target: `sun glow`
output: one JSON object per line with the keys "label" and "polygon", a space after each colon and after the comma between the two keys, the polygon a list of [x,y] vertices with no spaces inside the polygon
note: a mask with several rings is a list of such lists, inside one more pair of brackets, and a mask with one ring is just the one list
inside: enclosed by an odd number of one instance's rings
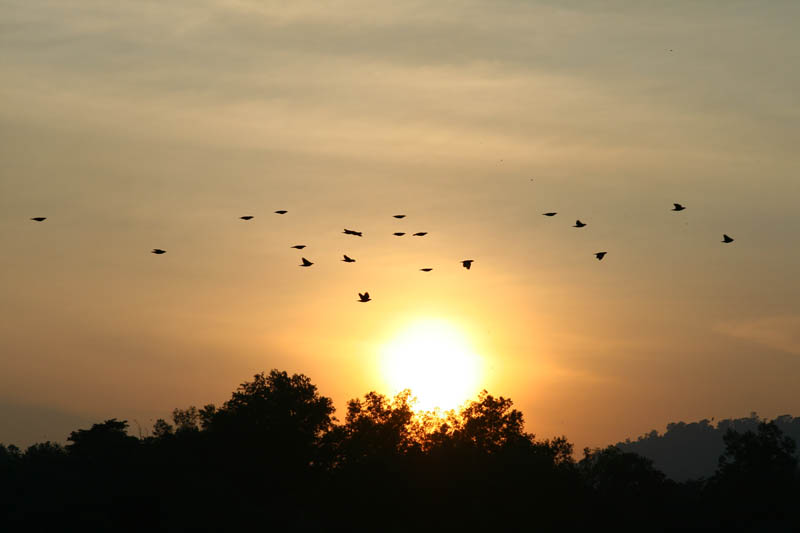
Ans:
{"label": "sun glow", "polygon": [[436,320],[426,320],[412,325],[384,346],[382,353],[382,365],[384,377],[395,393],[409,388],[418,401],[413,405],[416,411],[432,410],[437,407],[445,411],[457,407],[478,393],[481,370],[481,358],[476,355],[463,334],[447,322]]}

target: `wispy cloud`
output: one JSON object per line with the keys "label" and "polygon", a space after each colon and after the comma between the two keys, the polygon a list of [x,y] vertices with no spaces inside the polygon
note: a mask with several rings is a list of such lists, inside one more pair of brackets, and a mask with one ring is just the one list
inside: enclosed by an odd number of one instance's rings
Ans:
{"label": "wispy cloud", "polygon": [[757,317],[748,319],[724,322],[717,326],[716,330],[727,335],[757,343],[773,349],[800,356],[800,315],[779,315],[781,316]]}

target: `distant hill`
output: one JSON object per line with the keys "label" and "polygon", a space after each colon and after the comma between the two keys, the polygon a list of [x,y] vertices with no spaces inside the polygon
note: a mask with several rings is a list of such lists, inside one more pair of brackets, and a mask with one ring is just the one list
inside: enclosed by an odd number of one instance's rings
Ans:
{"label": "distant hill", "polygon": [[[659,435],[656,429],[632,442],[629,438],[615,445],[624,451],[636,453],[652,459],[655,467],[663,472],[670,478],[677,481],[710,477],[717,469],[719,456],[724,452],[723,436],[729,428],[737,432],[756,431],[759,423],[767,419],[761,419],[755,412],[745,418],[720,420],[714,425],[707,419],[690,423],[680,422],[668,424],[666,433]],[[793,417],[789,415],[781,415],[773,420],[787,436],[800,443],[800,417]]]}

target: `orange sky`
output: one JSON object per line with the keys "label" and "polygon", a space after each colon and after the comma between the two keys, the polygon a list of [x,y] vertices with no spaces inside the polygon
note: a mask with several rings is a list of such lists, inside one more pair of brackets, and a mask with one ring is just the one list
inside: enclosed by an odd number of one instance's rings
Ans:
{"label": "orange sky", "polygon": [[[800,413],[796,385],[800,372],[798,158],[799,97],[797,3],[677,2],[646,7],[636,2],[480,2],[291,2],[232,0],[113,3],[94,0],[10,1],[0,7],[0,75],[0,203],[0,443],[64,440],[69,431],[111,417],[136,420],[145,430],[175,407],[225,401],[238,384],[272,368],[307,374],[342,413],[346,400],[373,390],[392,392],[379,355],[408,325],[432,318],[458,330],[482,363],[478,387],[512,398],[525,415],[527,430],[543,437],[564,434],[579,447],[606,445],[679,420]],[[360,305],[356,293],[368,290],[374,301]],[[344,227],[364,231],[363,239],[341,234]],[[316,263],[306,270],[297,266],[302,255]],[[688,206],[682,213],[670,212],[673,201]],[[468,272],[458,262],[476,260]],[[737,240],[720,244],[724,232]],[[578,217],[589,226],[571,228]],[[591,254],[608,251],[600,263]]]}

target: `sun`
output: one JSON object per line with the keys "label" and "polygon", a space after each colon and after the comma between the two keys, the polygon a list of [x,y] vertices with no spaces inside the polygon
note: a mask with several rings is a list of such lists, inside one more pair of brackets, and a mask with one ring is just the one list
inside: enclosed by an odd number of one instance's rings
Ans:
{"label": "sun", "polygon": [[416,411],[428,411],[436,408],[447,410],[455,408],[477,394],[480,381],[481,367],[481,358],[476,355],[463,334],[456,328],[445,321],[429,319],[412,324],[384,346],[381,353],[384,378],[392,389],[393,394],[409,388],[418,401],[413,405]]}

